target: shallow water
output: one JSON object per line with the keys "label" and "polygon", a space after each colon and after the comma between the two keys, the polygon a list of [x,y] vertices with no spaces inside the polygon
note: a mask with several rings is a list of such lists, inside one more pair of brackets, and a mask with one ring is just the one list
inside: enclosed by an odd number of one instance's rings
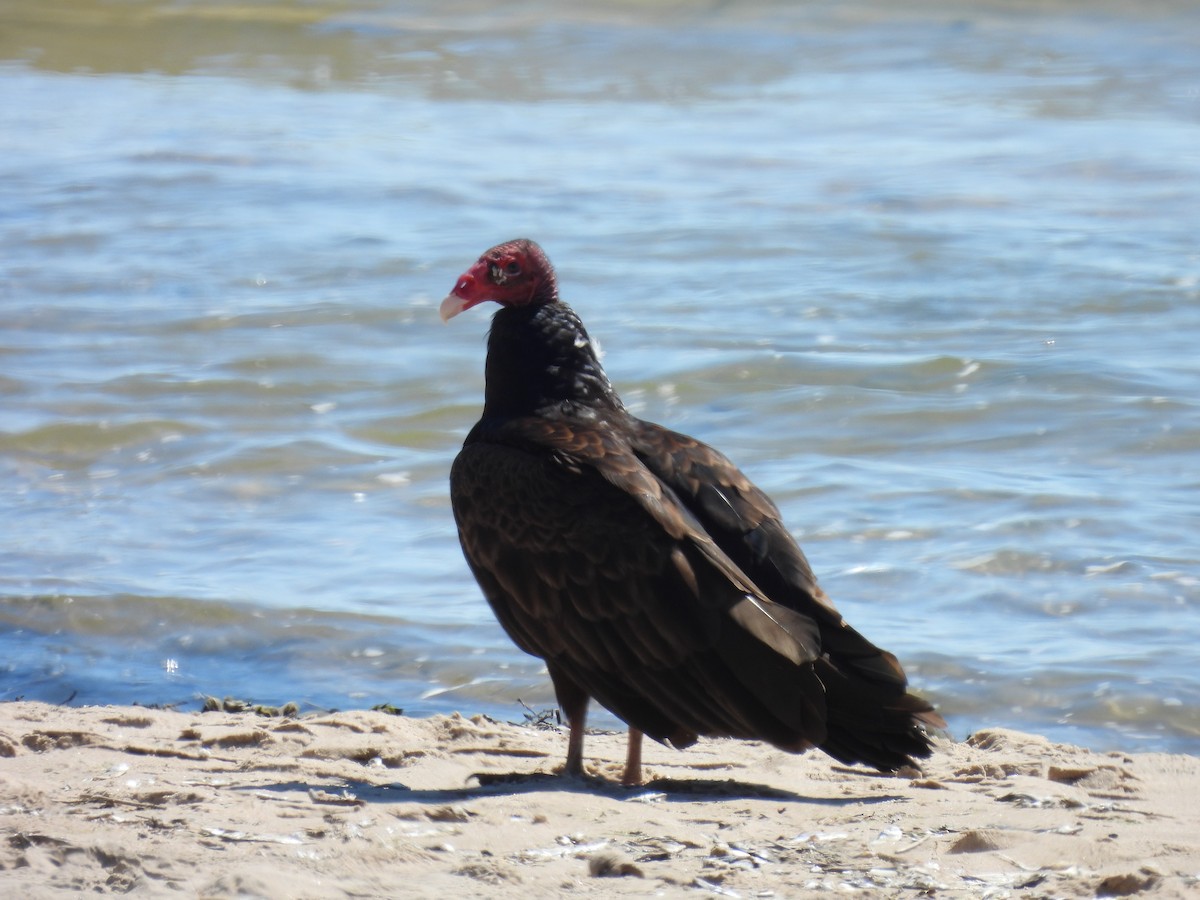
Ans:
{"label": "shallow water", "polygon": [[899,656],[960,737],[985,724],[1023,728],[1096,747],[1200,752],[1200,555],[1196,551],[1200,384],[1200,13],[1185,3],[802,4],[507,4],[313,3],[7,2],[0,31],[0,522],[0,696],[75,702],[194,703],[199,693],[342,707],[389,702],[417,714],[456,709],[513,718],[553,703],[544,672],[500,633],[460,558],[447,499],[446,472],[481,403],[484,310],[439,325],[435,305],[470,261],[495,241],[523,234],[539,239],[557,265],[564,293],[606,349],[609,372],[631,408],[722,448],[776,498],[826,587],[852,623]]}

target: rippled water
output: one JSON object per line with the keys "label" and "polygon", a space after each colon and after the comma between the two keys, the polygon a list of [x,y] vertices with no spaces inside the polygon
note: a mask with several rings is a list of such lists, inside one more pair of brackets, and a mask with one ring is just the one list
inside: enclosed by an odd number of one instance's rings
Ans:
{"label": "rippled water", "polygon": [[1200,484],[1200,14],[1188,3],[798,4],[518,4],[110,2],[9,1],[0,33],[0,661],[0,696],[76,702],[194,703],[198,693],[344,707],[390,702],[414,713],[483,710],[509,719],[553,701],[539,663],[515,650],[494,623],[459,555],[446,493],[448,465],[480,406],[485,311],[439,325],[434,306],[480,250],[517,234],[538,238],[558,265],[564,293],[606,348],[610,374],[634,410],[721,447],[776,498],[829,591],[855,625],[899,655],[961,736],[982,725],[1010,725],[1101,748],[1200,750],[1198,488]]}

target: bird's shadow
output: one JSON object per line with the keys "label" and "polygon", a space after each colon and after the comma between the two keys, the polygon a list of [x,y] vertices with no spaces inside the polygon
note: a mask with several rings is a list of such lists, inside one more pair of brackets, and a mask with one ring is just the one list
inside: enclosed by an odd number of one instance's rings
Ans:
{"label": "bird's shadow", "polygon": [[341,780],[336,784],[318,784],[297,781],[246,785],[243,790],[287,793],[296,792],[308,793],[315,802],[338,806],[361,806],[370,804],[413,803],[436,805],[452,805],[483,797],[533,794],[546,792],[583,794],[637,802],[698,802],[727,800],[765,799],[790,803],[835,807],[893,802],[904,798],[899,794],[857,793],[835,797],[814,797],[767,785],[733,779],[661,778],[631,787],[593,775],[570,776],[559,774],[514,772],[510,773],[477,773],[471,776],[477,783],[438,789],[413,789],[399,782],[380,784],[363,781]]}

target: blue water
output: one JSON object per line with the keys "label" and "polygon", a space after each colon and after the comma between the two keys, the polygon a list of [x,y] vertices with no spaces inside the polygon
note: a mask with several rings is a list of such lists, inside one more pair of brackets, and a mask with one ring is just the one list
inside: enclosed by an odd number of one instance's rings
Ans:
{"label": "blue water", "polygon": [[203,694],[335,708],[390,702],[416,715],[456,709],[513,718],[554,701],[540,663],[517,652],[493,621],[458,551],[446,490],[448,467],[481,405],[484,308],[441,326],[435,305],[482,249],[518,234],[537,238],[557,265],[563,292],[604,347],[610,375],[636,412],[719,446],[775,497],[829,592],[854,625],[897,654],[960,737],[981,726],[1013,726],[1096,747],[1200,752],[1200,555],[1197,551],[1200,438],[1200,13],[1189,4],[749,4],[427,5],[401,2],[46,4],[8,2],[0,50],[0,698],[195,705]]}

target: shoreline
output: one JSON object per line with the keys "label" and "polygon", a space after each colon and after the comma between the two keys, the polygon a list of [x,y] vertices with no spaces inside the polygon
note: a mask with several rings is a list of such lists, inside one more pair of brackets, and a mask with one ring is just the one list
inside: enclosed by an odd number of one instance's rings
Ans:
{"label": "shoreline", "polygon": [[683,752],[646,742],[646,785],[626,789],[617,783],[624,756],[624,734],[589,734],[585,748],[590,777],[574,780],[552,775],[562,765],[567,740],[560,730],[455,715],[416,719],[368,710],[285,718],[223,712],[183,712],[135,707],[63,707],[17,701],[0,703],[0,871],[13,896],[48,897],[74,892],[215,897],[559,896],[793,896],[854,889],[870,897],[1095,896],[1185,897],[1200,887],[1200,757],[1156,753],[1098,753],[1007,729],[980,731],[960,743],[941,738],[922,772],[893,777],[842,765],[818,752],[797,757],[750,741],[705,740]]}

